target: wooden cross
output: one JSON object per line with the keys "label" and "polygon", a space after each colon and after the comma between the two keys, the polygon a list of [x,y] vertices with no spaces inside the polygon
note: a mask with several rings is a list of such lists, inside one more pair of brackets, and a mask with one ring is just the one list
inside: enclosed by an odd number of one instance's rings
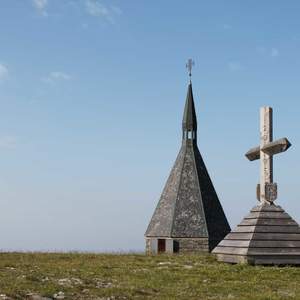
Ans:
{"label": "wooden cross", "polygon": [[264,203],[272,203],[276,200],[277,196],[277,184],[273,182],[273,156],[280,153],[285,152],[291,145],[287,138],[280,139],[273,142],[273,111],[271,107],[262,107],[260,110],[260,146],[254,148],[250,150],[246,153],[246,157],[251,161],[260,159],[260,183],[257,188],[257,194],[258,200]]}

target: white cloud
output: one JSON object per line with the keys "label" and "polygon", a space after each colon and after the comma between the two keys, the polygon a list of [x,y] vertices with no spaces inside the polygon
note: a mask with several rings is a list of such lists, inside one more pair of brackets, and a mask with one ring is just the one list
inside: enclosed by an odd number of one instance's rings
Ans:
{"label": "white cloud", "polygon": [[46,16],[48,15],[46,11],[46,8],[48,4],[48,0],[32,0],[33,4],[36,9],[42,16]]}
{"label": "white cloud", "polygon": [[255,48],[257,49],[256,50],[259,54],[263,55],[267,55],[273,57],[278,57],[279,55],[279,51],[278,49],[274,47],[270,49],[271,48],[267,48],[263,46],[259,46]]}
{"label": "white cloud", "polygon": [[228,67],[230,71],[238,71],[242,69],[242,65],[238,62],[236,61],[232,61],[228,63]]}
{"label": "white cloud", "polygon": [[276,57],[279,56],[279,50],[276,48],[272,48],[271,51],[271,55],[272,57]]}
{"label": "white cloud", "polygon": [[13,136],[1,136],[0,139],[0,149],[6,149],[4,150],[11,149],[15,149],[16,147],[17,141],[15,137]]}
{"label": "white cloud", "polygon": [[8,70],[6,66],[0,63],[0,81],[1,81],[7,78],[8,74]]}
{"label": "white cloud", "polygon": [[51,71],[50,76],[52,79],[63,80],[70,80],[71,78],[71,76],[65,73],[61,72],[52,72]]}
{"label": "white cloud", "polygon": [[43,82],[49,83],[53,83],[57,81],[66,81],[71,80],[72,77],[68,74],[63,72],[57,71],[53,71],[55,72],[51,72],[47,77],[43,78],[42,79]]}
{"label": "white cloud", "polygon": [[98,17],[103,18],[107,21],[111,23],[115,23],[114,17],[122,14],[122,11],[119,7],[115,6],[111,6],[109,7],[103,4],[102,1],[98,0],[85,0],[85,4],[86,12],[90,15],[94,17]]}
{"label": "white cloud", "polygon": [[99,1],[95,0],[87,0],[86,3],[86,9],[89,14],[93,16],[102,16],[106,17],[109,13],[107,8],[102,4]]}

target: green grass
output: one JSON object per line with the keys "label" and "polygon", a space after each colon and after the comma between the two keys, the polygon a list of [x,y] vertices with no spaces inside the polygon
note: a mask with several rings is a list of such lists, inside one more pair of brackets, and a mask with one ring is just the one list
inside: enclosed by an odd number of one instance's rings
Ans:
{"label": "green grass", "polygon": [[14,299],[26,299],[26,295],[33,293],[46,297],[52,298],[55,293],[64,292],[65,299],[195,299],[235,299],[239,300],[264,299],[300,299],[300,268],[294,267],[256,267],[244,265],[230,265],[217,262],[212,255],[200,255],[148,256],[132,254],[124,255],[108,254],[52,253],[0,253],[0,294],[4,294]]}

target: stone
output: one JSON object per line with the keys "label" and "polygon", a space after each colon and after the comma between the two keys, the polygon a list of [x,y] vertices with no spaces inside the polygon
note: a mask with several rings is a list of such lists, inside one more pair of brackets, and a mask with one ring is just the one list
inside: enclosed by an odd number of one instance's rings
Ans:
{"label": "stone", "polygon": [[54,294],[53,297],[53,298],[58,300],[61,299],[65,299],[65,296],[64,292],[60,291],[59,292]]}
{"label": "stone", "polygon": [[44,297],[38,294],[30,293],[26,295],[26,299],[29,300],[52,300],[52,298]]}

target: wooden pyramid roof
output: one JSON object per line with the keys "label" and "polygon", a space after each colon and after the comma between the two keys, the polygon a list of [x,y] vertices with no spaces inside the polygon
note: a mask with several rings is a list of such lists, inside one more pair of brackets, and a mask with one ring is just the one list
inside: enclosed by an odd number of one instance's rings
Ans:
{"label": "wooden pyramid roof", "polygon": [[255,206],[236,228],[224,238],[212,252],[217,255],[218,260],[231,263],[267,264],[300,264],[300,228],[297,222],[279,206],[272,204],[265,203],[261,205]]}

